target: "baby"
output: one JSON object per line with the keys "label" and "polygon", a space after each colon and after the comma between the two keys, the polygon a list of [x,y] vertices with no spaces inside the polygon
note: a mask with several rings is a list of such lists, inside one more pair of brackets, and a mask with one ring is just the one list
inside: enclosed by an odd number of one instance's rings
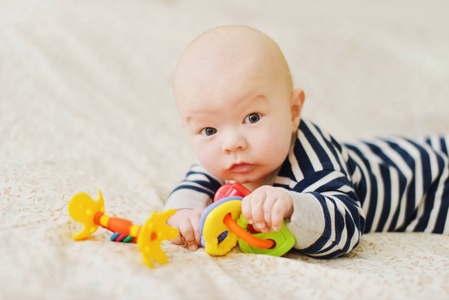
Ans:
{"label": "baby", "polygon": [[223,26],[208,31],[191,43],[180,58],[174,75],[174,94],[182,125],[186,130],[198,162],[192,166],[186,177],[173,191],[167,200],[166,207],[179,210],[167,223],[179,230],[180,236],[172,242],[185,245],[191,250],[196,250],[200,244],[199,224],[201,213],[212,201],[214,194],[223,183],[237,181],[253,192],[242,200],[242,214],[255,229],[262,232],[279,230],[283,219],[287,219],[287,226],[297,239],[294,249],[311,256],[329,258],[349,252],[357,246],[363,233],[389,231],[419,231],[448,233],[449,177],[447,139],[434,137],[419,141],[396,137],[342,145],[318,126],[300,117],[306,94],[300,89],[294,89],[289,68],[279,47],[271,38],[254,29],[241,26]]}

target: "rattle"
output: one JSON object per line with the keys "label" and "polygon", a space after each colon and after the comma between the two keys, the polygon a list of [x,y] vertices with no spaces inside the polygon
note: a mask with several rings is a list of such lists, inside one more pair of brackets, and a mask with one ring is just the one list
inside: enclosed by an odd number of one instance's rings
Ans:
{"label": "rattle", "polygon": [[72,238],[76,241],[82,240],[93,234],[100,226],[114,232],[111,240],[127,242],[136,242],[142,255],[144,262],[148,267],[153,268],[152,259],[163,265],[169,260],[161,248],[161,242],[164,240],[171,240],[178,236],[178,230],[166,224],[167,220],[177,211],[173,209],[159,214],[156,210],[145,223],[143,226],[135,225],[130,221],[105,215],[104,201],[100,190],[99,192],[99,199],[95,202],[87,193],[77,193],[70,201],[68,207],[69,213],[72,219],[83,224],[84,229],[77,234]]}
{"label": "rattle", "polygon": [[242,252],[249,253],[264,254],[276,256],[282,256],[294,246],[296,239],[288,229],[284,220],[280,230],[266,233],[261,233],[254,230],[241,213],[241,201],[245,195],[251,194],[248,190],[238,183],[223,185],[216,193],[214,197],[214,203],[207,207],[202,214],[199,227],[202,238],[202,244],[208,254],[218,256],[227,254],[238,242]]}

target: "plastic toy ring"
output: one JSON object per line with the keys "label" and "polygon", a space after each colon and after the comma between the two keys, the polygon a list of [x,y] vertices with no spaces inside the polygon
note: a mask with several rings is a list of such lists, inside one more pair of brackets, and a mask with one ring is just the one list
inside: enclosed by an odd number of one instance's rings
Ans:
{"label": "plastic toy ring", "polygon": [[[223,221],[228,214],[233,219],[237,219],[241,213],[241,197],[235,197],[233,200],[230,196],[231,199],[223,199],[209,206],[207,211],[204,211],[200,221],[200,232],[204,238],[205,244],[205,251],[211,255],[217,255],[219,256],[224,255],[229,252],[232,248],[236,246],[238,239],[237,235],[229,230],[229,229]],[[219,241],[219,236],[223,237],[222,233],[228,231],[229,231],[226,237],[221,241]]]}

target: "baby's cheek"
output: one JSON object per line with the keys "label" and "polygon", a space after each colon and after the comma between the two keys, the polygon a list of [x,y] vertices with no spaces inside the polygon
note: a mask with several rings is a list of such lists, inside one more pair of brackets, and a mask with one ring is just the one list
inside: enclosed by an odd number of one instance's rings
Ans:
{"label": "baby's cheek", "polygon": [[217,153],[213,148],[209,147],[201,147],[203,148],[198,148],[195,152],[197,158],[201,164],[208,172],[217,177],[222,178],[223,176],[222,171],[223,171],[220,157],[220,153]]}
{"label": "baby's cheek", "polygon": [[290,145],[290,140],[286,141],[285,138],[280,137],[279,134],[266,134],[264,138],[260,140],[257,146],[260,156],[261,156],[273,162],[281,160],[283,161],[288,152]]}

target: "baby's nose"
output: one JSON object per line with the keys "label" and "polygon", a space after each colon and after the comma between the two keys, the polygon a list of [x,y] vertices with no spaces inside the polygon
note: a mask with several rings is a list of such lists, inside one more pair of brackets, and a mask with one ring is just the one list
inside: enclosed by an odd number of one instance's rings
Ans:
{"label": "baby's nose", "polygon": [[247,144],[246,140],[242,135],[233,133],[235,134],[230,134],[225,137],[224,136],[223,147],[223,151],[228,154],[233,152],[245,150],[247,148]]}

